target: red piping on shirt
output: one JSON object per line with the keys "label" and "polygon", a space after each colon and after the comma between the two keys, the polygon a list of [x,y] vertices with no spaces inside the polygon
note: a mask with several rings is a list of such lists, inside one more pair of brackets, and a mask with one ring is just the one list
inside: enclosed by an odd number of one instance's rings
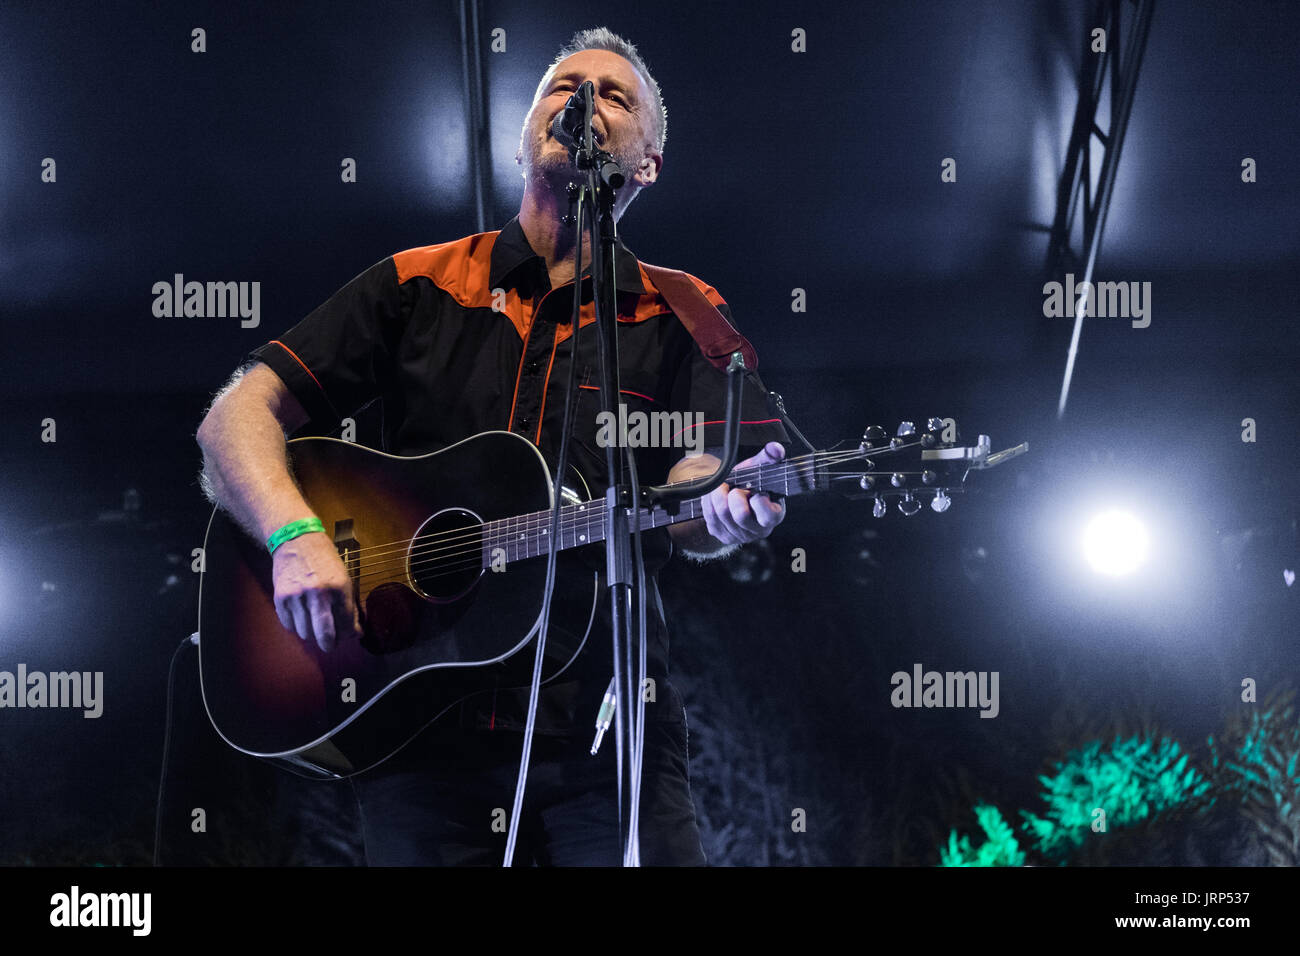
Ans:
{"label": "red piping on shirt", "polygon": [[[620,389],[620,393],[629,394],[646,399],[657,404],[661,404],[651,396],[628,389]],[[583,385],[578,386],[583,389],[595,390],[599,391],[599,386]]]}
{"label": "red piping on shirt", "polygon": [[538,420],[537,436],[535,443],[540,447],[542,425],[546,402],[547,393],[549,386],[549,381],[559,340],[558,337],[559,328],[557,324],[554,336],[552,352],[550,358],[542,391],[543,395]]}
{"label": "red piping on shirt", "polygon": [[324,388],[316,377],[302,360],[289,347],[279,340],[272,340],[270,344],[278,345],[286,351],[302,368],[312,379],[321,391],[325,392]]}
{"label": "red piping on shirt", "polygon": [[525,339],[525,344],[520,357],[510,412],[507,425],[507,431],[513,431],[513,417],[517,400],[518,389],[522,371],[523,362],[527,356],[527,342]]}

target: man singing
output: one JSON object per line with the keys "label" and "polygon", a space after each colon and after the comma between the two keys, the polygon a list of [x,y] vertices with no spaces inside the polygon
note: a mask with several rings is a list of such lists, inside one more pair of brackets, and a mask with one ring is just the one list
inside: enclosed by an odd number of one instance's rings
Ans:
{"label": "man singing", "polygon": [[[364,271],[293,328],[251,352],[252,361],[215,398],[196,436],[204,454],[204,490],[259,541],[314,514],[287,471],[285,436],[305,427],[324,435],[373,399],[383,402],[382,450],[402,457],[427,454],[487,430],[509,430],[534,442],[553,471],[557,463],[569,366],[578,363],[569,458],[599,496],[607,484],[604,452],[596,438],[599,403],[589,240],[582,245],[581,319],[575,356],[572,323],[576,245],[569,186],[585,179],[551,131],[553,120],[584,80],[595,85],[594,133],[627,175],[614,207],[617,218],[662,172],[666,117],[658,85],[632,44],[603,28],[579,32],[545,72],[523,125],[518,154],[525,185],[518,216],[499,230],[396,253]],[[388,761],[351,778],[361,812],[369,865],[487,865],[501,862],[505,842],[500,809],[512,807],[528,698],[526,688],[477,694],[452,708]],[[579,660],[541,692],[516,859],[547,865],[617,865],[621,859],[614,743],[589,754],[596,716],[612,673],[609,614],[602,580],[601,609]],[[725,302],[711,286],[690,280],[719,311],[708,328],[683,324],[637,258],[619,243],[616,260],[621,401],[634,411],[703,414],[692,448],[720,449],[727,377],[701,350],[701,341],[737,340]],[[647,670],[656,690],[646,712],[640,827],[641,860],[649,866],[705,863],[689,789],[685,712],[667,677],[669,640],[653,567],[647,567]],[[327,652],[362,626],[346,570],[328,533],[307,532],[279,543],[272,553],[275,608],[284,627]],[[785,504],[723,484],[703,499],[703,517],[651,533],[697,560],[713,559],[769,534],[785,517]],[[742,466],[781,460],[787,433],[767,411],[762,382],[749,372],[742,415]],[[681,447],[636,449],[639,479],[649,485],[711,474],[720,462],[715,454],[683,455]]]}

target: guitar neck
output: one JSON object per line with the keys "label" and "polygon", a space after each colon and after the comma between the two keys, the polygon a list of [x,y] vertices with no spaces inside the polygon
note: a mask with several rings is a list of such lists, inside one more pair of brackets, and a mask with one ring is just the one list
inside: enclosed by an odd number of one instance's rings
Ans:
{"label": "guitar neck", "polygon": [[[827,479],[826,469],[822,459],[826,452],[817,452],[797,459],[735,469],[727,480],[731,486],[756,492],[792,496],[825,490]],[[489,561],[497,548],[503,550],[506,562],[545,555],[549,550],[552,511],[546,510],[486,522],[483,527],[484,558]],[[608,522],[604,500],[594,500],[561,506],[558,537],[560,551],[606,540]],[[675,514],[658,505],[639,508],[638,523],[642,531],[703,517],[702,499],[692,498],[681,502]],[[633,509],[626,507],[630,527],[633,523]]]}

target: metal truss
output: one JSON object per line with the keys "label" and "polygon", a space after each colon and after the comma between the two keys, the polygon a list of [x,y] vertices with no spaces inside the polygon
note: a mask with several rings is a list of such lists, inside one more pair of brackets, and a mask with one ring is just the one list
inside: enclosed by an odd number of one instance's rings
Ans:
{"label": "metal truss", "polygon": [[[1058,187],[1056,209],[1048,247],[1047,275],[1059,281],[1083,265],[1083,282],[1091,282],[1106,219],[1156,0],[1098,0],[1086,28],[1075,118]],[[1058,406],[1058,417],[1063,416],[1079,344],[1083,315],[1076,314]],[[1106,80],[1109,76],[1109,130],[1102,131],[1096,119]],[[1098,27],[1105,30],[1105,52],[1092,52],[1092,31]],[[1081,214],[1082,245],[1077,252],[1070,242]],[[1101,161],[1094,195],[1092,181],[1094,149]],[[1122,39],[1128,40],[1122,57],[1118,54]],[[1121,34],[1122,21],[1129,25]]]}

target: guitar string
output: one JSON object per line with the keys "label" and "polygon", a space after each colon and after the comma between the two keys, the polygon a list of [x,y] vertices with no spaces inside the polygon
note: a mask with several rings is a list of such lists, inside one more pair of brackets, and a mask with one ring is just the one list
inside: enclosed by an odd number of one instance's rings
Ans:
{"label": "guitar string", "polygon": [[[517,539],[517,535],[539,530],[543,524],[549,525],[550,509],[477,524],[467,531],[462,528],[374,545],[348,552],[349,559],[365,559],[371,564],[376,558],[399,557],[404,561],[409,557],[423,556],[472,538],[483,539],[483,527],[496,527],[488,532],[493,544],[510,543]],[[764,465],[754,466],[733,472],[730,483],[734,485],[757,478],[762,481],[773,478],[769,491],[775,491],[777,482],[785,481],[786,486],[792,470],[799,477],[800,467],[820,455],[828,465],[864,456],[861,449],[841,452],[820,452]],[[590,527],[591,515],[604,513],[603,502],[595,500],[565,505],[561,520],[563,530],[572,530],[584,524]],[[895,448],[871,449],[873,453],[902,451],[908,445]],[[415,541],[421,542],[414,550],[409,547]],[[597,506],[586,511],[585,506],[593,504]],[[668,486],[683,484],[691,478]]]}
{"label": "guitar string", "polygon": [[[395,546],[404,554],[407,546],[413,541],[422,538],[436,538],[453,532],[440,532],[430,535],[418,535],[414,538],[404,539],[358,549],[355,554],[371,557],[376,550],[384,549],[391,552]],[[751,466],[741,471],[732,472],[732,479],[748,480],[753,474],[763,478],[762,469],[782,465],[789,466],[799,464],[816,456],[812,454],[767,465]],[[550,508],[535,512],[502,519],[495,519],[487,524],[516,521],[525,518],[549,524]],[[843,460],[841,456],[856,456],[862,452],[820,452],[815,454],[825,455],[835,459]],[[573,509],[581,505],[594,504],[603,511],[604,502],[598,498],[587,502],[565,505],[564,509]],[[680,481],[671,483],[669,487],[684,484],[695,479],[684,479]]]}
{"label": "guitar string", "polygon": [[[462,528],[412,538],[348,552],[349,559],[365,558],[369,566],[375,566],[377,559],[390,558],[405,562],[411,559],[435,556],[439,552],[451,550],[459,543],[475,540],[475,551],[486,541],[492,546],[509,545],[542,529],[550,510],[472,525],[469,530]],[[565,505],[561,520],[561,535],[584,527],[590,531],[593,521],[602,521],[604,513],[603,502],[597,502],[598,506],[586,509],[593,502]],[[788,478],[790,469],[784,469],[785,474],[778,474],[767,490],[774,491],[782,478]],[[733,485],[749,480],[749,474],[733,473]],[[847,459],[857,453],[832,453],[828,458]],[[764,481],[771,476],[760,473],[757,478]],[[643,514],[654,514],[654,509],[643,509]],[[496,526],[484,534],[483,528]],[[418,541],[418,545],[412,549],[409,545]]]}
{"label": "guitar string", "polygon": [[[374,583],[373,587],[388,582],[394,582],[406,579],[409,571],[420,581],[426,581],[451,574],[460,574],[475,570],[484,571],[491,566],[482,564],[484,553],[483,547],[462,549],[454,553],[416,562],[391,562],[384,566],[372,566],[351,577],[359,582],[364,578],[372,578],[377,574],[390,575],[384,579]],[[881,489],[876,495],[897,497],[914,490],[935,492],[951,490],[933,486],[918,489]],[[833,480],[860,478],[861,472],[855,471],[828,475]],[[529,554],[509,560],[526,560],[544,555],[546,551],[540,551],[537,555]],[[447,563],[473,555],[472,559],[456,564]],[[441,566],[441,570],[429,574],[425,569]],[[912,476],[920,473],[896,472],[905,475]]]}
{"label": "guitar string", "polygon": [[[359,558],[371,564],[381,558],[398,558],[403,561],[436,553],[472,539],[476,541],[489,540],[492,545],[509,544],[549,526],[550,508],[527,514],[492,520],[446,531],[418,535],[414,537],[349,551],[348,558]],[[732,472],[732,485],[756,479],[764,484],[770,480],[770,490],[776,490],[779,484],[789,488],[789,478],[793,472],[797,482],[803,476],[803,458],[790,460],[787,467],[775,467],[786,463],[773,463]],[[597,516],[604,514],[604,501],[595,500],[563,505],[560,528],[564,534],[585,526],[589,528]],[[829,463],[857,453],[823,453]],[[670,485],[680,485],[692,479],[687,479]]]}
{"label": "guitar string", "polygon": [[[474,532],[454,539],[457,543],[464,542],[470,546],[449,546],[417,548],[392,554],[384,560],[367,562],[357,579],[398,568],[410,568],[414,570],[464,555],[474,554],[478,560],[499,547],[508,554],[523,539],[531,552],[532,541],[544,546],[547,540],[535,535],[529,539],[524,532],[518,536],[512,533],[498,537],[487,536]],[[592,509],[585,518],[569,522],[561,528],[562,548],[577,547],[602,539],[605,520],[604,510]],[[882,488],[876,493],[896,497],[908,491],[941,491],[941,486],[926,486],[922,488],[906,489]],[[643,509],[641,513],[642,528],[658,528],[653,519],[661,512]],[[859,470],[838,473],[823,472],[828,479],[837,480],[862,477]],[[691,510],[690,519],[701,517],[693,512],[700,499],[692,499],[685,503]],[[912,477],[921,477],[921,472],[894,472],[889,473]],[[594,538],[588,543],[577,533],[581,529]],[[568,546],[562,543],[570,534],[574,542]],[[547,553],[542,547],[536,556]],[[525,553],[523,558],[534,557],[532,553]],[[508,560],[520,560],[517,556]]]}
{"label": "guitar string", "polygon": [[[486,571],[487,567],[482,564],[482,554],[480,550],[471,560],[444,568],[438,572],[418,574],[417,582],[424,582],[451,574],[464,574],[471,571]],[[405,566],[398,566],[394,568],[389,568],[385,573],[400,569],[400,574],[374,583],[373,588],[385,583],[405,581],[407,577]],[[881,495],[895,497],[903,495],[908,489],[892,489],[885,491],[880,491]],[[432,565],[437,566],[460,555],[443,558],[424,563],[424,566]],[[846,479],[859,477],[860,473],[855,471],[832,477]],[[946,491],[952,489],[934,488],[927,488],[921,490],[934,491]],[[513,559],[514,560],[527,560],[533,557],[540,557],[540,554]],[[473,552],[467,551],[461,554],[469,554]]]}

